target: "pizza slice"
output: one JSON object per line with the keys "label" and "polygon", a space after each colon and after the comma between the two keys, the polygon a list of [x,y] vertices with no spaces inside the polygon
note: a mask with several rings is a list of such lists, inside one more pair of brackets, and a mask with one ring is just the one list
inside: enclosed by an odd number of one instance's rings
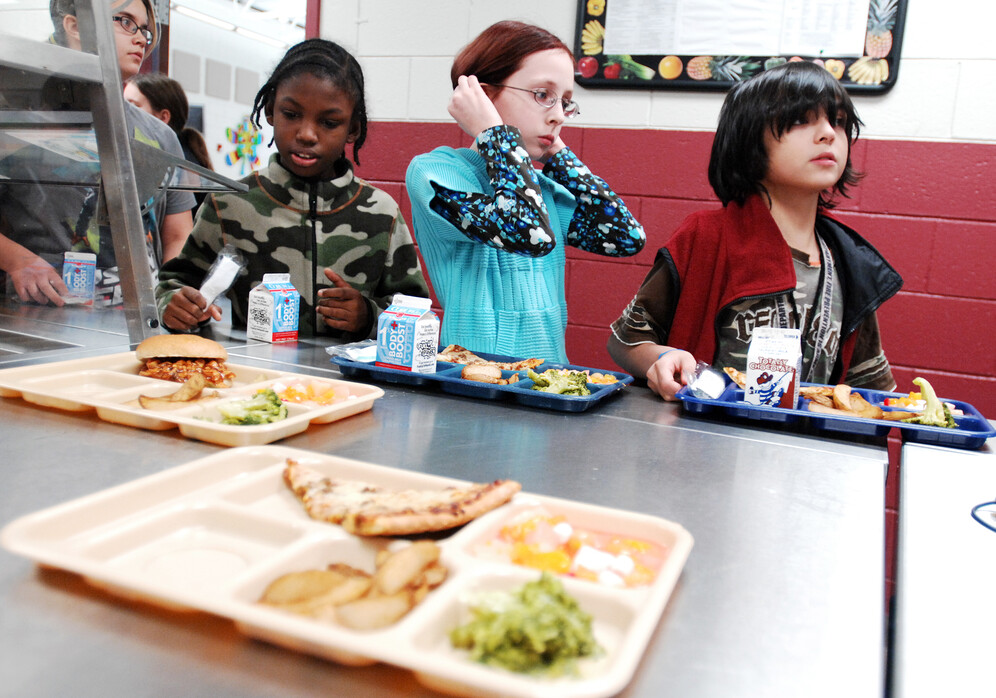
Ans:
{"label": "pizza slice", "polygon": [[505,370],[519,371],[519,370],[535,368],[543,363],[544,359],[534,358],[529,358],[511,362],[505,362],[488,360],[478,356],[469,350],[459,345],[451,344],[437,354],[437,360],[445,362],[469,365],[486,365]]}
{"label": "pizza slice", "polygon": [[288,458],[283,475],[284,481],[302,503],[310,518],[340,525],[348,532],[363,536],[409,535],[450,529],[465,524],[509,501],[522,487],[514,480],[499,480],[489,483],[474,483],[435,490],[392,490],[361,481],[332,478]]}
{"label": "pizza slice", "polygon": [[727,376],[741,388],[745,388],[746,382],[746,374],[733,367],[725,367],[723,369]]}

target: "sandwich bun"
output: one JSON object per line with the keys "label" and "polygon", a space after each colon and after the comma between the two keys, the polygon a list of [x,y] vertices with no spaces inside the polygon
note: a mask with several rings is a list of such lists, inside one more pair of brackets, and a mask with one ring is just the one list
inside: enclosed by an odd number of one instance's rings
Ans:
{"label": "sandwich bun", "polygon": [[179,358],[193,358],[214,359],[222,361],[227,360],[228,356],[226,349],[217,342],[194,334],[161,334],[150,337],[139,343],[135,350],[136,358],[141,361],[152,359]]}

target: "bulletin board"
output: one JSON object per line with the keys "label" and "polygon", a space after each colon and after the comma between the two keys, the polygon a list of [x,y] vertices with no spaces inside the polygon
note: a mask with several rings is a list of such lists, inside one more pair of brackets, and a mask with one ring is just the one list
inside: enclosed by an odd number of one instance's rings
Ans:
{"label": "bulletin board", "polygon": [[886,93],[896,83],[908,0],[698,0],[579,0],[574,52],[576,83],[588,88],[723,90],[760,72],[790,61],[807,60],[823,65],[850,93]]}

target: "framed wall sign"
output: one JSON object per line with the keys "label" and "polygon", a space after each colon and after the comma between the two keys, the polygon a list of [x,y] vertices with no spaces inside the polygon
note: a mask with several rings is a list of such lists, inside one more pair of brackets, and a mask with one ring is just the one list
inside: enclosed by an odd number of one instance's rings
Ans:
{"label": "framed wall sign", "polygon": [[722,90],[757,73],[789,61],[805,60],[820,63],[852,93],[885,93],[896,83],[907,0],[579,0],[575,44],[575,78],[579,85],[591,88],[611,87],[661,89]]}

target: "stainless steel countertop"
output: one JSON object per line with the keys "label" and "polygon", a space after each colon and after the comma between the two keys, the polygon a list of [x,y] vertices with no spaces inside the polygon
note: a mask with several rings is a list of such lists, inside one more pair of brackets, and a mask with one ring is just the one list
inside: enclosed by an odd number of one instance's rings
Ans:
{"label": "stainless steel countertop", "polygon": [[[695,536],[695,546],[633,682],[625,696],[882,696],[884,685],[884,492],[887,455],[884,442],[861,444],[683,417],[676,405],[663,403],[644,388],[633,387],[587,413],[566,414],[385,385],[386,395],[368,412],[283,440],[281,444],[413,470],[474,480],[513,477],[528,491],[656,515],[679,522]],[[10,695],[358,696],[433,695],[405,671],[388,667],[348,668],[246,639],[227,621],[198,614],[179,614],[116,599],[68,573],[35,568],[30,561],[0,550],[0,674]],[[17,399],[3,399],[0,435],[4,446],[0,525],[25,514],[218,452],[217,446],[186,439],[175,432],[148,432],[101,421],[92,413],[66,413],[34,406]],[[336,375],[320,341],[287,345],[245,344],[228,340],[232,363],[287,366],[304,373]],[[98,347],[105,353],[127,350],[127,334],[117,346]]]}
{"label": "stainless steel countertop", "polygon": [[996,457],[992,440],[980,451],[965,451],[909,443],[903,446],[900,476],[899,548],[896,581],[895,632],[892,667],[893,695],[897,698],[990,695],[994,694],[992,629],[996,613],[996,533],[981,526],[969,514],[975,505],[996,499]]}

